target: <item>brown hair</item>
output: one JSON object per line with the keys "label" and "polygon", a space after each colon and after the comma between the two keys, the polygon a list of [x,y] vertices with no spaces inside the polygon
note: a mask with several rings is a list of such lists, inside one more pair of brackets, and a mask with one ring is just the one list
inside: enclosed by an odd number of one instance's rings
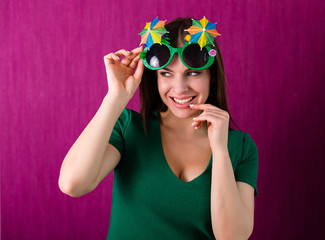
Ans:
{"label": "brown hair", "polygon": [[[152,111],[163,112],[167,111],[167,107],[162,101],[158,91],[156,70],[151,70],[145,67],[141,82],[139,86],[139,90],[141,106],[141,112],[144,129],[146,134],[146,119],[152,117]],[[226,86],[226,82],[223,63],[219,48],[215,39],[214,40],[215,50],[217,51],[216,60],[209,68],[211,75],[210,92],[206,104],[208,103],[228,112],[230,120],[229,129],[235,129],[231,126],[234,125],[239,129],[233,120],[228,110],[227,103]],[[169,42],[172,47],[177,47],[177,43],[185,43],[184,37],[188,34],[184,30],[190,27],[192,24],[191,18],[176,18],[164,26],[168,32]]]}

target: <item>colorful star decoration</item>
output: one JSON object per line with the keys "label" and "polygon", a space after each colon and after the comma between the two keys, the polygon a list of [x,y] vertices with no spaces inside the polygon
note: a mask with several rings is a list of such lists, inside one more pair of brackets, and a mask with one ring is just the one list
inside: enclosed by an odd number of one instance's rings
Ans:
{"label": "colorful star decoration", "polygon": [[198,20],[192,19],[192,26],[184,31],[186,31],[191,35],[187,35],[185,38],[186,41],[197,43],[200,45],[201,49],[207,44],[215,46],[214,45],[214,38],[219,35],[221,36],[221,34],[219,34],[215,28],[216,28],[216,23],[212,23],[207,20],[204,15],[204,17],[200,20]]}
{"label": "colorful star decoration", "polygon": [[163,21],[159,21],[157,16],[152,22],[146,23],[145,28],[138,34],[141,35],[141,42],[139,46],[143,44],[147,47],[149,48],[155,43],[161,43],[161,40],[162,36],[168,32],[164,27],[165,23],[168,20]]}

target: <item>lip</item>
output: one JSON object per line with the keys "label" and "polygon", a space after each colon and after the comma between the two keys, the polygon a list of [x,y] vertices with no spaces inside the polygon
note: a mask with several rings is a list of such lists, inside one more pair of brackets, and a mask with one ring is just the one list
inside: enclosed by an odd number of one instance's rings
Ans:
{"label": "lip", "polygon": [[175,98],[181,100],[186,99],[192,97],[196,97],[196,95],[191,95],[193,96],[184,96],[178,97],[174,96],[170,96],[171,98]]}
{"label": "lip", "polygon": [[188,97],[184,97],[180,98],[176,97],[174,98],[182,99],[180,100],[185,99],[190,97],[194,97],[193,98],[190,102],[184,104],[180,104],[174,101],[173,98],[174,97],[170,97],[171,100],[177,108],[183,109],[188,108],[191,103],[193,103],[193,102],[196,98],[196,96],[186,96]]}

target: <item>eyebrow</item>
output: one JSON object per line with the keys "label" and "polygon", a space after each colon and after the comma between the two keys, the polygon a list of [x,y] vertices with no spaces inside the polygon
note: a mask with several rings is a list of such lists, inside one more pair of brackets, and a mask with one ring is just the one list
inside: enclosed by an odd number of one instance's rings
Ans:
{"label": "eyebrow", "polygon": [[164,70],[165,70],[173,72],[173,71],[166,67],[161,69]]}
{"label": "eyebrow", "polygon": [[[172,70],[166,67],[161,69],[162,70],[166,70],[172,72],[174,72]],[[188,69],[184,72],[190,71],[193,69],[186,68]]]}

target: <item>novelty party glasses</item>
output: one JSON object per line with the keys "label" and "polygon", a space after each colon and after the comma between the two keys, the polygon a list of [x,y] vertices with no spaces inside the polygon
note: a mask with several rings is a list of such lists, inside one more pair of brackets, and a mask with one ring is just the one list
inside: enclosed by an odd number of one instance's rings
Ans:
{"label": "novelty party glasses", "polygon": [[153,70],[157,70],[166,67],[171,61],[176,52],[179,56],[184,65],[189,68],[195,70],[202,70],[211,66],[214,61],[214,57],[216,56],[216,50],[209,46],[214,45],[214,38],[219,35],[215,28],[217,23],[211,23],[204,17],[200,20],[192,19],[192,25],[190,28],[183,30],[188,32],[184,39],[186,41],[183,47],[175,48],[170,45],[168,34],[169,33],[164,26],[166,21],[159,21],[157,17],[151,22],[145,24],[145,28],[138,34],[142,36],[140,45],[143,44],[147,47],[139,54],[142,61],[146,67]]}
{"label": "novelty party glasses", "polygon": [[216,50],[211,48],[209,45],[205,45],[202,49],[197,43],[193,43],[185,42],[184,46],[179,48],[175,48],[163,42],[159,43],[152,44],[150,48],[146,47],[143,52],[140,53],[140,57],[142,61],[146,67],[152,70],[156,70],[161,69],[167,66],[171,61],[175,53],[178,53],[179,56],[184,65],[190,69],[197,70],[201,70],[205,69],[209,67],[213,64],[216,54]]}

